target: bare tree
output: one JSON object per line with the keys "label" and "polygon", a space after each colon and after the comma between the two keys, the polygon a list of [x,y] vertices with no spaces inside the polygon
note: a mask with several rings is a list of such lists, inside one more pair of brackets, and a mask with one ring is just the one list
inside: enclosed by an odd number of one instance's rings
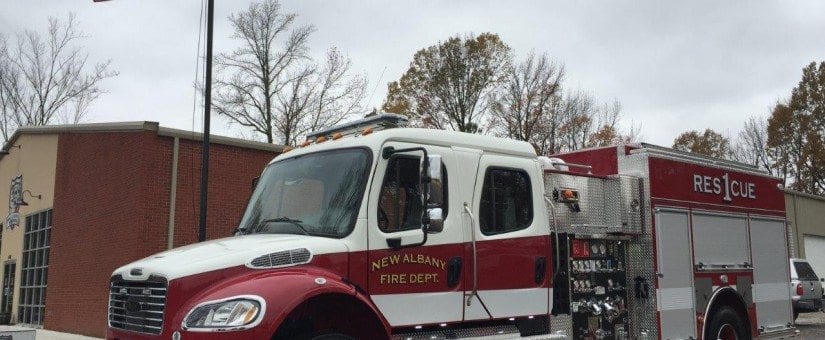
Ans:
{"label": "bare tree", "polygon": [[608,146],[634,142],[640,139],[640,128],[631,124],[629,128],[625,129],[620,128],[619,124],[622,120],[622,106],[618,99],[603,104],[599,106],[591,94],[579,90],[567,94],[562,100],[560,106],[560,124],[558,130],[558,148],[552,152],[572,151],[584,148]]}
{"label": "bare tree", "polygon": [[547,148],[554,149],[555,135],[559,116],[556,111],[561,91],[561,84],[564,74],[564,67],[555,63],[546,55],[537,56],[531,52],[525,60],[517,65],[512,65],[506,68],[506,79],[502,90],[494,94],[491,119],[492,125],[499,127],[499,134],[511,138],[530,142],[539,148],[541,153],[545,153]]}
{"label": "bare tree", "polygon": [[588,135],[582,136],[587,138],[584,144],[585,147],[608,146],[614,143],[620,138],[616,127],[619,121],[621,113],[621,103],[615,98],[613,102],[603,104],[598,110],[593,113],[592,124]]}
{"label": "bare tree", "polygon": [[241,47],[230,53],[222,53],[216,60],[217,77],[215,83],[216,92],[213,106],[217,113],[228,117],[231,121],[259,132],[271,143],[278,137],[285,144],[294,144],[301,135],[311,130],[337,123],[359,110],[364,96],[366,83],[364,76],[349,77],[352,62],[334,48],[329,51],[323,66],[314,63],[309,55],[307,41],[315,29],[312,25],[296,26],[296,14],[283,12],[277,0],[265,0],[250,5],[246,10],[229,16],[229,21],[234,33],[232,37],[241,41]]}
{"label": "bare tree", "polygon": [[89,66],[88,54],[75,44],[86,36],[78,29],[74,14],[69,14],[64,21],[54,17],[49,19],[48,33],[45,37],[36,31],[26,30],[15,35],[15,43],[11,43],[4,37],[0,36],[0,109],[2,109],[2,120],[0,126],[4,139],[8,139],[12,131],[18,127],[30,125],[44,125],[57,121],[65,123],[77,123],[84,117],[90,104],[105,91],[99,87],[101,80],[118,75],[116,71],[110,70],[111,60]]}
{"label": "bare tree", "polygon": [[745,123],[744,127],[739,133],[737,139],[732,147],[732,158],[737,161],[756,166],[773,174],[775,169],[772,167],[771,158],[768,148],[768,131],[767,120],[757,117],[750,117]]}
{"label": "bare tree", "polygon": [[579,91],[568,93],[563,100],[561,107],[561,124],[559,128],[560,144],[560,151],[568,151],[580,149],[586,147],[590,135],[594,130],[595,120],[598,110],[594,100],[592,96],[583,91]]}
{"label": "bare tree", "polygon": [[367,83],[364,76],[347,77],[348,72],[351,68],[351,61],[340,54],[335,48],[328,50],[326,61],[322,69],[318,69],[308,66],[292,74],[291,79],[287,86],[278,93],[275,107],[278,114],[273,117],[274,125],[277,131],[281,133],[285,144],[295,144],[298,137],[319,129],[337,124],[346,119],[361,109],[360,105],[364,97]]}

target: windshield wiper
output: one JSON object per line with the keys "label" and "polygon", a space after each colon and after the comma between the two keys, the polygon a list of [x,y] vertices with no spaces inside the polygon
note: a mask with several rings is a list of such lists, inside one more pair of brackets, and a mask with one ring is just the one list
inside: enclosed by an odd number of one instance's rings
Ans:
{"label": "windshield wiper", "polygon": [[303,234],[309,236],[313,236],[306,229],[302,224],[303,223],[301,220],[293,219],[283,216],[285,217],[273,218],[264,220],[259,222],[254,229],[255,234],[262,229],[266,224],[278,222],[287,223],[297,227]]}

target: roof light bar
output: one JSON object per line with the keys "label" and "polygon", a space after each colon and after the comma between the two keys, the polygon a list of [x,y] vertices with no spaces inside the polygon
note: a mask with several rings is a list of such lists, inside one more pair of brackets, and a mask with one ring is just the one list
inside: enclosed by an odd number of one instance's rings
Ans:
{"label": "roof light bar", "polygon": [[400,127],[406,127],[408,123],[408,119],[401,115],[389,113],[382,113],[376,115],[335,126],[330,128],[313,132],[307,135],[307,140],[311,140],[320,138],[329,139],[337,139],[343,136],[364,134],[363,135],[369,134],[364,132],[367,128],[371,132]]}

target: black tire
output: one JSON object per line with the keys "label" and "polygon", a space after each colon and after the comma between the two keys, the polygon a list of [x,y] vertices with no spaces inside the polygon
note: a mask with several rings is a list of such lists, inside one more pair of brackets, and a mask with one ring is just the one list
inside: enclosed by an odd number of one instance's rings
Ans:
{"label": "black tire", "polygon": [[749,327],[744,319],[735,309],[728,306],[723,306],[711,314],[708,325],[706,329],[705,339],[723,339],[727,340],[732,339],[742,340],[746,339],[750,339]]}
{"label": "black tire", "polygon": [[799,312],[795,310],[793,312],[793,321],[796,321],[797,317],[798,319],[799,313]]}
{"label": "black tire", "polygon": [[311,338],[311,340],[355,340],[355,339],[349,336],[343,334],[335,333],[327,333],[329,334],[325,334],[317,335]]}

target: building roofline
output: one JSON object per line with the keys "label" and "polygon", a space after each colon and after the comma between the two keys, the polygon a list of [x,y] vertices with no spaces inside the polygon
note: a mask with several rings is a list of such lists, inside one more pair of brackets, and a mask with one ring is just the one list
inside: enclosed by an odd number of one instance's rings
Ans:
{"label": "building roofline", "polygon": [[[68,125],[25,126],[18,128],[5,144],[0,152],[0,158],[7,153],[21,135],[28,134],[32,135],[45,134],[76,133],[124,132],[154,131],[158,136],[175,137],[188,140],[198,141],[202,141],[203,134],[197,132],[161,127],[158,122],[146,121],[133,121],[129,122],[96,123]],[[282,152],[286,146],[216,135],[210,135],[210,143],[275,152]]]}
{"label": "building roofline", "polygon": [[786,188],[786,189],[782,190],[787,194],[808,198],[821,201],[825,201],[825,197],[808,193]]}
{"label": "building roofline", "polygon": [[[253,141],[237,138],[218,135],[209,135],[210,143],[217,144],[262,150],[282,153],[286,146],[277,144],[272,144],[263,142]],[[157,132],[159,136],[176,137],[189,140],[198,141],[203,141],[203,134],[196,132],[170,128],[163,127],[159,127]]]}

